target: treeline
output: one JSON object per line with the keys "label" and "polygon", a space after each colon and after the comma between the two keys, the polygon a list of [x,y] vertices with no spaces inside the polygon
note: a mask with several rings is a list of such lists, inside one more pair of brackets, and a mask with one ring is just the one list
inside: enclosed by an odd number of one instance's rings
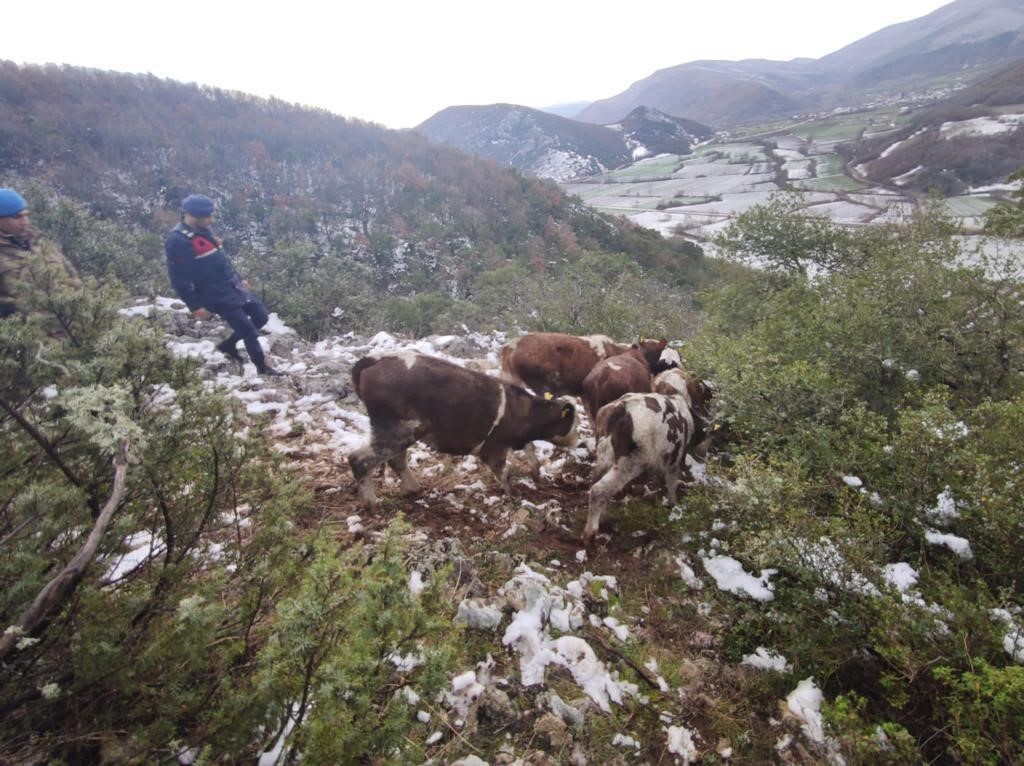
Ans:
{"label": "treeline", "polygon": [[[325,333],[323,310],[338,307],[351,320],[364,314],[354,308],[387,295],[410,299],[430,293],[443,302],[472,302],[481,276],[503,267],[525,268],[539,279],[560,273],[588,254],[619,256],[665,286],[690,289],[706,277],[699,248],[682,240],[666,241],[656,233],[598,215],[552,185],[429,142],[426,138],[286,103],[156,78],[53,66],[25,67],[0,63],[0,163],[6,184],[23,185],[28,178],[38,182],[41,196],[71,198],[101,220],[116,222],[120,232],[111,235],[137,247],[144,267],[129,289],[161,290],[162,255],[156,237],[176,223],[179,200],[192,191],[208,192],[220,205],[218,228],[232,257],[269,304],[308,334]],[[330,330],[354,329],[343,322]]]}

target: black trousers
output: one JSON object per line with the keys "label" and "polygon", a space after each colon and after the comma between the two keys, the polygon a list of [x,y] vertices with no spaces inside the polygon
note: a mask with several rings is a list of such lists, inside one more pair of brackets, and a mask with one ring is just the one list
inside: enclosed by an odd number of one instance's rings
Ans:
{"label": "black trousers", "polygon": [[263,303],[256,298],[252,298],[242,306],[219,309],[215,311],[228,323],[233,332],[222,344],[228,347],[234,347],[238,340],[243,341],[250,358],[259,371],[266,366],[263,350],[258,341],[259,329],[265,325],[269,318],[267,310]]}

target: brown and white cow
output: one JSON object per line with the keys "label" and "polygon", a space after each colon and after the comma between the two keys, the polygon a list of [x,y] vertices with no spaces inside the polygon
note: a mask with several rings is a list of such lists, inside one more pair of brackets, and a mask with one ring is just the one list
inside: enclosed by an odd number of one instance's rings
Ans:
{"label": "brown and white cow", "polygon": [[576,336],[554,333],[530,333],[511,341],[502,348],[500,355],[503,372],[513,380],[521,383],[538,394],[550,393],[556,396],[566,394],[580,396],[583,392],[583,380],[598,362],[604,359],[625,353],[632,348],[638,348],[652,370],[656,368],[662,351],[666,345],[666,340],[641,340],[633,346],[618,344],[604,335]]}
{"label": "brown and white cow", "polygon": [[[637,348],[652,369],[656,370],[662,350],[666,347],[666,340],[639,340],[634,346],[617,344],[605,335],[575,336],[558,333],[528,333],[506,344],[500,353],[502,371],[510,380],[524,385],[538,394],[582,396],[583,392],[583,381],[596,364],[605,359],[626,353]],[[532,474],[536,477],[541,466],[531,443],[526,448],[525,455]]]}
{"label": "brown and white cow", "polygon": [[[627,393],[644,393],[652,391],[652,376],[664,371],[682,366],[682,361],[677,351],[663,347],[655,363],[651,363],[650,358],[653,354],[644,355],[637,346],[633,346],[625,353],[610,357],[598,362],[584,380],[582,397],[588,416],[592,424],[600,408]],[[658,341],[660,346],[665,341]]]}
{"label": "brown and white cow", "polygon": [[617,399],[624,394],[634,392],[642,393],[651,392],[652,370],[638,348],[633,348],[626,352],[603,360],[596,364],[584,379],[582,399],[588,416],[592,424],[601,407]]}
{"label": "brown and white cow", "polygon": [[670,503],[677,501],[679,482],[685,470],[686,454],[702,452],[705,429],[705,405],[712,395],[712,388],[703,381],[688,380],[682,370],[672,369],[658,375],[654,380],[652,393],[628,393],[598,411],[595,427],[598,441],[593,483],[589,495],[589,511],[582,537],[584,545],[589,545],[598,530],[601,516],[612,498],[632,480],[648,470],[663,476]]}
{"label": "brown and white cow", "polygon": [[347,458],[357,481],[362,502],[372,511],[377,505],[372,476],[375,468],[386,461],[400,477],[404,494],[420,489],[407,464],[406,451],[418,439],[441,453],[458,455],[477,454],[491,469],[507,494],[511,494],[507,462],[508,452],[535,440],[547,440],[567,447],[576,445],[575,409],[571,403],[532,394],[521,387],[437,358],[409,352],[363,357],[352,369],[353,388],[366,407],[371,427],[370,442]]}

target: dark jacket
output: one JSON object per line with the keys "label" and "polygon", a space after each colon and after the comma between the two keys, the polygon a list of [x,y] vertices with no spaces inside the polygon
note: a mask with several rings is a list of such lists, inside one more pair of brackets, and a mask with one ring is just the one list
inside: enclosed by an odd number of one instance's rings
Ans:
{"label": "dark jacket", "polygon": [[227,309],[242,306],[254,297],[243,285],[242,280],[231,264],[219,241],[209,229],[192,229],[180,222],[166,237],[165,246],[168,273],[172,286],[192,312],[201,307],[217,313]]}

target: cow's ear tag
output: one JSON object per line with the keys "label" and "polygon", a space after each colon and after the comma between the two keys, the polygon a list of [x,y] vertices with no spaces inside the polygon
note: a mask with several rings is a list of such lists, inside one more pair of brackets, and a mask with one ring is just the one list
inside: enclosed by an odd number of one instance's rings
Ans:
{"label": "cow's ear tag", "polygon": [[550,401],[554,398],[552,393],[550,392],[545,392],[543,396],[545,400]]}

